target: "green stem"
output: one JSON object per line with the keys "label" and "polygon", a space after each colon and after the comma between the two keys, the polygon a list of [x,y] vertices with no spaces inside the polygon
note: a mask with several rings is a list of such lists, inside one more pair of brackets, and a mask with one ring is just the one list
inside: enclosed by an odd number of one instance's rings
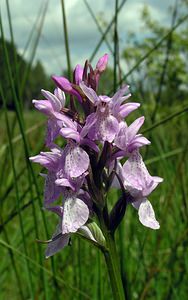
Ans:
{"label": "green stem", "polygon": [[114,300],[125,300],[124,288],[123,287],[118,258],[115,242],[112,236],[108,233],[106,236],[106,238],[107,250],[103,251],[107,267],[113,294]]}
{"label": "green stem", "polygon": [[113,295],[114,300],[125,300],[125,296],[124,289],[121,276],[119,260],[118,259],[118,255],[116,247],[114,238],[113,233],[109,231],[108,227],[104,219],[104,212],[103,215],[99,213],[98,217],[99,217],[101,228],[105,237],[106,242],[106,246],[102,251],[104,255],[107,267],[109,277]]}

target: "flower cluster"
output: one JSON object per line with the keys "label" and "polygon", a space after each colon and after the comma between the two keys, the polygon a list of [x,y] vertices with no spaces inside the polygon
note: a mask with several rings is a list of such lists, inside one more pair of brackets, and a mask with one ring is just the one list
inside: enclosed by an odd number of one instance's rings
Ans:
{"label": "flower cluster", "polygon": [[[140,148],[151,143],[150,141],[137,132],[144,123],[144,117],[140,117],[128,126],[125,119],[128,115],[139,107],[139,103],[127,102],[130,97],[129,86],[124,85],[111,97],[104,95],[97,95],[97,90],[101,74],[106,70],[109,55],[106,54],[98,60],[95,70],[87,60],[84,67],[77,65],[73,74],[73,83],[64,77],[52,76],[56,86],[54,93],[42,90],[45,100],[33,100],[34,106],[48,117],[45,144],[51,150],[29,158],[34,162],[39,163],[48,170],[47,174],[42,174],[45,178],[44,201],[44,208],[57,214],[60,221],[46,251],[46,257],[51,256],[69,243],[70,235],[76,232],[81,232],[89,239],[97,242],[89,224],[98,217],[101,212],[107,208],[107,192],[111,186],[122,189],[122,196],[117,202],[106,222],[110,228],[115,228],[120,222],[120,206],[125,206],[130,202],[138,211],[139,219],[142,224],[153,229],[158,229],[160,225],[157,221],[151,204],[147,198],[163,178],[151,176],[148,171],[139,152]],[[63,148],[54,143],[57,137],[62,137]],[[69,95],[66,100],[65,93]],[[122,158],[125,163],[121,164]]]}

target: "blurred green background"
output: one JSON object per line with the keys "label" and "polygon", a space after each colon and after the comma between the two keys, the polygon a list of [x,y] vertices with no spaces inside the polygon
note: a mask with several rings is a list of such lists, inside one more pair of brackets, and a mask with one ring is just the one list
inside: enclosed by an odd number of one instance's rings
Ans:
{"label": "blurred green background", "polygon": [[[141,151],[151,174],[163,177],[164,181],[150,197],[161,226],[160,230],[154,231],[143,227],[139,222],[136,210],[130,206],[116,235],[121,267],[122,276],[128,292],[128,299],[185,300],[188,296],[188,187],[188,163],[187,159],[188,139],[188,1],[150,1],[128,0],[92,1],[80,0],[28,2],[16,0],[12,1],[1,0],[0,35],[0,192],[0,299],[88,299],[105,300],[112,299],[105,263],[101,254],[85,242],[73,236],[72,245],[46,261],[43,254],[46,246],[36,243],[36,238],[43,240],[49,239],[56,225],[56,216],[42,209],[43,193],[43,180],[39,175],[42,167],[30,164],[28,157],[37,154],[40,150],[44,150],[45,118],[31,107],[32,98],[41,99],[40,88],[53,91],[54,85],[49,77],[52,73],[70,75],[75,64],[82,63],[88,58],[95,64],[98,58],[106,52],[110,54],[109,66],[100,83],[100,93],[111,94],[124,82],[129,83],[132,94],[132,101],[141,102],[141,108],[127,119],[129,125],[137,116],[145,115],[146,119],[143,129],[145,136],[151,140],[152,145]],[[118,193],[112,190],[109,201],[114,202]]]}

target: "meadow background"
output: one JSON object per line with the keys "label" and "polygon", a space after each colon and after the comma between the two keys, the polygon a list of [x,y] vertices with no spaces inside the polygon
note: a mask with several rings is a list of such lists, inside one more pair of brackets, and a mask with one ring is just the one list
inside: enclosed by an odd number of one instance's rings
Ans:
{"label": "meadow background", "polygon": [[[56,217],[42,209],[43,193],[43,180],[39,175],[42,167],[31,164],[27,157],[37,154],[40,150],[44,150],[45,118],[31,106],[32,98],[41,99],[40,88],[53,91],[54,85],[50,78],[51,74],[70,76],[74,65],[78,63],[83,64],[88,57],[93,64],[106,52],[110,55],[109,67],[101,79],[100,92],[111,95],[125,81],[131,86],[132,101],[141,101],[142,107],[128,119],[129,123],[137,116],[145,115],[146,119],[142,132],[151,140],[152,145],[142,150],[148,168],[151,174],[163,177],[164,181],[150,197],[161,226],[160,230],[153,231],[142,226],[139,222],[136,210],[128,207],[125,217],[116,235],[122,275],[127,292],[127,299],[187,300],[188,290],[187,280],[188,276],[188,162],[187,158],[188,140],[188,1],[159,1],[125,0],[95,1],[87,0],[43,1],[33,2],[1,0],[0,31],[0,287],[0,300],[9,299],[66,299],[89,299],[103,300],[112,299],[105,263],[101,254],[85,242],[73,236],[72,245],[46,261],[44,257],[45,246],[36,242],[37,238],[43,240],[49,239],[54,230]],[[109,197],[112,203],[118,195],[114,189]]]}

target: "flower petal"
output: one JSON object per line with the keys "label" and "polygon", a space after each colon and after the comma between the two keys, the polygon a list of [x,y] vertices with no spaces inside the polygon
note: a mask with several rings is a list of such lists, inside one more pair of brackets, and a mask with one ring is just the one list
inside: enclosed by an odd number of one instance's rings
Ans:
{"label": "flower petal", "polygon": [[87,153],[80,147],[76,144],[72,142],[72,143],[67,144],[67,145],[64,150],[63,155],[63,165],[64,171],[66,176],[75,178],[73,177],[78,177],[87,171],[87,170],[89,166],[89,157]]}
{"label": "flower petal", "polygon": [[95,116],[96,120],[92,127],[90,127],[88,134],[89,138],[93,140],[105,141],[112,142],[114,139],[119,130],[119,124],[116,118],[110,114],[108,115],[101,113],[97,113],[96,111]]}
{"label": "flower petal", "polygon": [[87,138],[83,138],[81,142],[81,145],[85,145],[89,147],[95,151],[95,152],[99,153],[100,149],[99,148],[96,144],[96,143],[91,140]]}
{"label": "flower petal", "polygon": [[120,112],[119,112],[122,118],[124,118],[128,116],[128,115],[139,107],[140,107],[140,103],[137,103],[131,102],[129,103],[123,104],[120,108]]}
{"label": "flower petal", "polygon": [[70,182],[71,181],[66,178],[59,178],[55,180],[55,184],[58,186],[65,187],[69,187],[74,191],[75,190],[75,186]]}
{"label": "flower petal", "polygon": [[63,91],[59,88],[57,88],[59,87],[55,88],[54,93],[55,96],[59,99],[61,103],[61,105],[62,109],[65,105],[65,95]]}
{"label": "flower petal", "polygon": [[89,210],[86,204],[81,200],[73,197],[74,198],[67,198],[64,203],[63,206],[64,208],[62,222],[62,233],[64,234],[68,233],[75,232],[83,225],[87,222],[89,215]]}
{"label": "flower petal", "polygon": [[98,97],[94,90],[91,88],[87,87],[84,83],[85,82],[80,82],[80,88],[81,88],[83,92],[92,103],[95,104],[98,102]]}
{"label": "flower petal", "polygon": [[[123,166],[123,174],[125,182],[125,184],[130,192],[134,191],[134,194],[131,195],[138,198],[140,197],[144,197],[149,195],[157,186],[162,180],[162,178],[155,177],[150,175],[143,161],[142,157],[138,151],[134,151],[130,156]],[[137,191],[139,193],[136,193],[136,189]]]}
{"label": "flower petal", "polygon": [[40,164],[46,168],[51,171],[56,171],[58,167],[60,160],[61,155],[61,151],[57,149],[52,149],[52,152],[40,152],[40,154],[29,158],[32,161]]}
{"label": "flower petal", "polygon": [[51,103],[49,102],[51,101],[45,100],[32,100],[32,102],[34,105],[36,109],[37,109],[48,116],[50,116],[53,112],[54,110]]}
{"label": "flower petal", "polygon": [[79,133],[75,130],[71,128],[63,128],[60,130],[60,134],[65,138],[68,139],[72,139],[76,141],[76,142],[80,142],[80,138]]}
{"label": "flower petal", "polygon": [[58,76],[52,76],[52,78],[56,85],[61,89],[67,93],[68,93],[77,97],[80,102],[82,102],[82,99],[79,93],[73,88],[71,83],[70,82],[67,78]]}
{"label": "flower petal", "polygon": [[142,125],[143,125],[145,119],[143,116],[139,118],[134,121],[128,128],[128,139],[131,141],[135,136],[139,130]]}
{"label": "flower petal", "polygon": [[58,135],[60,130],[60,127],[57,121],[53,119],[49,118],[47,124],[47,128],[45,140],[46,146],[48,146],[50,149],[50,146],[54,140]]}
{"label": "flower petal", "polygon": [[60,223],[57,227],[55,232],[52,237],[52,241],[49,243],[45,253],[46,258],[47,258],[53,255],[58,252],[66,246],[68,245],[70,236],[67,234],[60,236],[57,239],[56,237],[61,234],[61,225]]}
{"label": "flower petal", "polygon": [[79,85],[82,80],[83,74],[83,68],[78,64],[75,68],[74,72],[74,76],[76,85]]}
{"label": "flower petal", "polygon": [[152,143],[146,138],[141,135],[137,135],[133,140],[128,147],[128,151],[131,152],[145,145],[148,145]]}
{"label": "flower petal", "polygon": [[152,229],[159,229],[160,227],[159,223],[156,219],[155,217],[155,213],[151,204],[147,199],[148,198],[143,198],[140,204],[139,203],[138,211],[139,219],[140,221],[143,225]]}
{"label": "flower petal", "polygon": [[51,203],[55,201],[60,195],[61,191],[61,187],[57,186],[55,183],[56,178],[56,174],[53,172],[49,172],[47,176],[46,177],[45,181],[44,196],[44,205],[45,207],[49,205]]}
{"label": "flower petal", "polygon": [[72,90],[72,86],[69,80],[66,78],[62,76],[63,77],[57,76],[52,76],[52,78],[58,87],[64,91],[68,93],[70,93]]}
{"label": "flower petal", "polygon": [[104,54],[98,61],[96,65],[96,69],[101,73],[104,71],[105,71],[106,68],[108,63],[108,54]]}
{"label": "flower petal", "polygon": [[116,92],[112,98],[112,101],[114,104],[115,105],[120,102],[118,100],[122,101],[121,100],[121,98],[128,90],[129,86],[125,84],[125,85]]}
{"label": "flower petal", "polygon": [[61,102],[55,95],[50,92],[46,90],[41,89],[43,90],[41,90],[42,94],[47,98],[45,99],[48,99],[53,107],[54,111],[60,112],[58,111],[60,111],[62,107]]}

